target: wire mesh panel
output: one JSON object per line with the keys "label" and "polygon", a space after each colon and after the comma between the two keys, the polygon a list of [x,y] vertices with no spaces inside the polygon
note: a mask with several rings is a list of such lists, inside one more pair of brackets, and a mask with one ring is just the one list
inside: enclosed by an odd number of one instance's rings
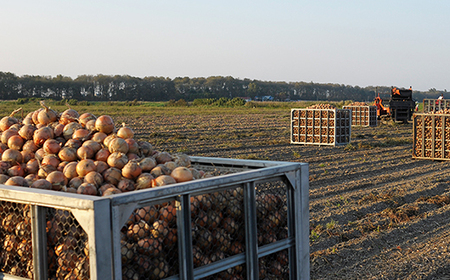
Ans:
{"label": "wire mesh panel", "polygon": [[3,240],[0,255],[0,263],[2,272],[16,276],[32,279],[33,277],[33,269],[31,229],[31,215],[29,205],[4,201],[0,201],[0,208],[1,228],[0,235],[2,242]]}
{"label": "wire mesh panel", "polygon": [[[309,252],[304,242],[308,240],[307,213],[300,215],[304,207],[297,208],[308,200],[301,193],[308,194],[301,185],[307,183],[308,177],[300,180],[299,165],[292,163],[280,163],[264,161],[251,161],[192,157],[192,167],[212,173],[213,177],[129,193],[119,194],[111,197],[113,229],[114,256],[120,255],[120,259],[115,258],[115,268],[116,278],[129,279],[256,279],[259,274],[259,259],[281,252],[288,255],[288,264],[282,268],[282,276],[288,275],[289,279],[309,279]],[[266,275],[278,275],[271,272]]]}

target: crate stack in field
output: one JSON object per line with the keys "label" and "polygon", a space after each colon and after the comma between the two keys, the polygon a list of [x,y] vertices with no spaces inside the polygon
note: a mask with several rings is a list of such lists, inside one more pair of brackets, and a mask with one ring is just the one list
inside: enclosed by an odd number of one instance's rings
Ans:
{"label": "crate stack in field", "polygon": [[336,109],[334,106],[326,104],[319,104],[303,109],[291,109],[291,143],[294,144],[321,145],[330,145],[334,146],[339,145],[345,145],[350,143],[352,118],[351,120],[351,111],[348,109]]}
{"label": "crate stack in field", "polygon": [[447,109],[450,109],[450,100],[442,99],[424,99],[423,102],[423,113],[435,112]]}
{"label": "crate stack in field", "polygon": [[445,160],[450,160],[450,109],[427,113],[417,113],[413,115],[413,158],[420,159]]}
{"label": "crate stack in field", "polygon": [[343,109],[350,109],[352,113],[352,126],[377,127],[377,107],[375,106],[371,106],[364,102],[355,102],[343,107]]}

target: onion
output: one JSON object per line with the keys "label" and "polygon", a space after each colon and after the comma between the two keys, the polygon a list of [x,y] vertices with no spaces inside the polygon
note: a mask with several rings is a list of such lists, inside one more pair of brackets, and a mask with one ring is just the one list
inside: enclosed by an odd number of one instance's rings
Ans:
{"label": "onion", "polygon": [[78,159],[77,150],[73,148],[65,146],[63,147],[62,147],[58,154],[58,157],[63,161],[67,161],[72,162],[77,160]]}
{"label": "onion", "polygon": [[136,183],[135,188],[137,190],[151,188],[152,186],[152,180],[155,178],[149,173],[143,173],[136,179]]}
{"label": "onion", "polygon": [[71,139],[67,140],[67,141],[64,146],[74,148],[76,150],[82,146],[82,142],[80,140],[76,139]]}
{"label": "onion", "polygon": [[57,121],[58,115],[57,117],[57,113],[45,105],[44,101],[41,101],[40,103],[43,108],[44,106],[44,109],[38,113],[37,117],[38,123],[43,125],[47,125],[50,123]]}
{"label": "onion", "polygon": [[181,154],[176,154],[173,156],[175,163],[179,166],[190,167],[191,163],[190,157],[188,155],[179,153]]}
{"label": "onion", "polygon": [[77,189],[77,193],[80,194],[88,195],[92,195],[96,196],[98,194],[98,190],[97,189],[93,184],[87,183],[82,183]]}
{"label": "onion", "polygon": [[11,127],[13,125],[18,123],[19,122],[14,116],[16,113],[22,110],[22,108],[20,108],[13,111],[10,116],[6,117],[3,117],[0,121],[0,129],[1,131],[5,131]]}
{"label": "onion", "polygon": [[44,151],[49,154],[58,154],[61,149],[61,145],[60,144],[57,140],[53,139],[48,139],[44,142],[43,147]]}
{"label": "onion", "polygon": [[175,168],[170,175],[171,176],[177,181],[175,182],[184,182],[193,180],[193,175],[191,171],[186,167],[182,166]]}
{"label": "onion", "polygon": [[55,138],[54,137],[53,130],[49,127],[45,126],[38,129],[34,132],[33,139],[34,142],[37,147],[41,147],[47,139]]}
{"label": "onion", "polygon": [[52,154],[47,154],[49,155],[44,156],[41,163],[43,165],[50,165],[56,168],[57,168],[61,161],[56,155]]}
{"label": "onion", "polygon": [[122,176],[128,179],[132,179],[133,180],[137,178],[142,172],[142,170],[137,161],[135,160],[130,160],[122,169]]}
{"label": "onion", "polygon": [[5,184],[5,183],[10,177],[8,175],[4,174],[0,174],[0,184]]}
{"label": "onion", "polygon": [[92,136],[92,140],[97,142],[99,143],[103,143],[104,139],[108,136],[104,133],[102,132],[97,132]]}
{"label": "onion", "polygon": [[115,185],[108,183],[106,183],[102,185],[98,188],[98,193],[101,197],[102,196],[104,192],[108,189],[112,188],[116,188],[116,186],[113,186]]}
{"label": "onion", "polygon": [[115,187],[111,187],[113,188],[109,188],[105,190],[102,194],[102,196],[107,196],[117,194],[119,194],[123,192],[119,189]]}
{"label": "onion", "polygon": [[11,162],[5,161],[0,161],[0,173],[4,174],[12,165]]}
{"label": "onion", "polygon": [[73,133],[77,130],[82,128],[82,125],[76,122],[72,122],[66,125],[65,126],[63,130],[63,137],[67,140],[72,138]]}
{"label": "onion", "polygon": [[8,143],[9,138],[15,135],[19,135],[17,130],[10,128],[1,133],[1,135],[0,139],[3,144],[7,145]]}
{"label": "onion", "polygon": [[162,175],[156,178],[151,181],[151,186],[154,187],[162,186],[172,184],[177,183],[175,179],[172,177],[168,175]]}
{"label": "onion", "polygon": [[107,136],[103,141],[103,145],[106,147],[108,147],[110,142],[114,139],[118,137],[116,134],[111,134]]}
{"label": "onion", "polygon": [[98,152],[102,148],[101,144],[93,140],[88,140],[84,142],[83,141],[82,147],[85,146],[89,147],[93,150],[94,154]]}
{"label": "onion", "polygon": [[102,161],[94,161],[94,162],[96,166],[96,172],[97,172],[101,174],[110,167],[108,165],[106,162]]}
{"label": "onion", "polygon": [[35,125],[39,124],[37,117],[39,113],[39,112],[43,110],[43,108],[39,108],[39,109],[33,112],[31,116],[32,120]]}
{"label": "onion", "polygon": [[171,155],[169,153],[165,152],[160,152],[154,156],[158,164],[163,164],[169,161],[173,161],[173,159]]}
{"label": "onion", "polygon": [[27,151],[33,152],[33,153],[37,151],[38,149],[38,148],[35,144],[33,140],[28,140],[30,141],[26,141],[22,147],[22,150]]}
{"label": "onion", "polygon": [[76,167],[77,174],[81,177],[82,177],[86,176],[89,172],[94,171],[96,170],[96,166],[93,160],[89,159],[84,159],[79,162],[78,163]]}
{"label": "onion", "polygon": [[127,127],[125,123],[122,123],[122,127],[117,131],[117,136],[121,138],[126,139],[132,138],[134,137],[134,133],[132,129],[128,127]]}
{"label": "onion", "polygon": [[129,148],[127,142],[123,139],[118,137],[111,140],[108,145],[108,150],[109,148],[110,153],[119,152],[124,153],[124,154],[128,153]]}
{"label": "onion", "polygon": [[155,178],[162,175],[170,175],[172,171],[165,166],[160,164],[153,168],[150,172]]}
{"label": "onion", "polygon": [[27,161],[25,169],[27,174],[37,174],[37,173],[39,169],[39,164],[37,160],[35,159],[29,159],[31,160]]}
{"label": "onion", "polygon": [[176,168],[179,166],[173,161],[169,161],[165,163],[164,162],[164,166],[166,166],[171,172]]}
{"label": "onion", "polygon": [[72,135],[72,139],[76,139],[82,141],[83,141],[89,137],[90,131],[86,129],[82,128],[80,129],[75,130],[73,134]]}
{"label": "onion", "polygon": [[152,156],[154,151],[152,146],[149,142],[143,141],[139,141],[137,142],[138,144],[140,149],[141,155],[148,157],[148,156]]}
{"label": "onion", "polygon": [[25,172],[24,168],[20,165],[15,165],[11,167],[10,167],[7,172],[7,175],[11,177],[18,176],[24,177],[25,176]]}
{"label": "onion", "polygon": [[107,162],[109,166],[114,167],[120,169],[122,169],[128,161],[126,154],[118,152],[114,152],[108,157]]}
{"label": "onion", "polygon": [[52,190],[54,190],[58,191],[62,189],[67,185],[67,179],[64,175],[63,172],[57,171],[52,171],[46,178],[46,180],[50,182],[52,185]]}
{"label": "onion", "polygon": [[8,149],[2,153],[2,158],[1,156],[2,161],[6,161],[13,165],[19,164],[23,162],[23,158],[22,154],[18,151],[13,149]]}
{"label": "onion", "polygon": [[103,174],[104,180],[105,182],[110,183],[116,186],[117,186],[120,181],[122,177],[121,171],[119,169],[112,167],[111,167],[106,170],[105,170]]}
{"label": "onion", "polygon": [[70,179],[74,178],[78,176],[76,169],[78,163],[76,162],[70,162],[64,167],[63,172],[63,173],[66,178]]}
{"label": "onion", "polygon": [[146,157],[142,159],[139,161],[139,165],[142,169],[142,171],[150,171],[154,168],[156,167],[157,163],[156,164],[156,159],[152,157]]}
{"label": "onion", "polygon": [[92,148],[88,146],[81,146],[77,151],[77,155],[79,159],[89,159],[93,158],[95,154]]}
{"label": "onion", "polygon": [[63,133],[64,131],[65,125],[61,124],[57,124],[57,125],[53,127],[53,129],[55,137],[63,137]]}
{"label": "onion", "polygon": [[100,150],[95,154],[95,160],[100,161],[107,162],[108,157],[111,155],[111,154],[107,148],[104,148]]}
{"label": "onion", "polygon": [[85,128],[90,131],[95,131],[95,120],[89,120],[86,124]]}
{"label": "onion", "polygon": [[71,122],[75,122],[77,121],[79,117],[79,113],[75,110],[73,110],[66,102],[66,106],[70,107],[61,114],[59,121],[61,124],[65,125]]}
{"label": "onion", "polygon": [[84,114],[80,115],[79,119],[79,123],[84,127],[85,127],[87,122],[91,120],[96,120],[95,114],[94,116],[92,113],[82,113]]}
{"label": "onion", "polygon": [[140,153],[140,149],[138,144],[135,140],[131,138],[128,138],[124,140],[128,145],[129,149],[128,152],[131,153],[138,154]]}
{"label": "onion", "polygon": [[140,158],[137,154],[131,153],[127,153],[126,155],[128,159],[128,161],[133,160],[140,160]]}
{"label": "onion", "polygon": [[31,187],[32,184],[36,181],[40,179],[40,177],[36,174],[29,174],[23,178],[27,181],[27,184]]}
{"label": "onion", "polygon": [[23,138],[18,135],[13,135],[8,139],[7,144],[9,148],[17,150],[21,150],[24,143],[24,142]]}
{"label": "onion", "polygon": [[79,177],[74,177],[71,179],[70,180],[68,184],[69,187],[74,189],[77,190],[79,186],[83,183],[83,179]]}
{"label": "onion", "polygon": [[28,187],[27,182],[23,177],[19,176],[13,176],[15,177],[10,177],[5,183],[5,185],[15,186],[19,186]]}
{"label": "onion", "polygon": [[0,142],[0,153],[2,153],[6,150],[10,148],[7,146],[7,145]]}
{"label": "onion", "polygon": [[110,134],[114,129],[114,123],[111,117],[107,115],[103,115],[99,117],[98,117],[95,122],[95,129],[106,134]]}
{"label": "onion", "polygon": [[33,125],[23,125],[18,132],[18,133],[23,139],[28,140],[32,140],[33,138],[34,133],[36,129],[37,128]]}
{"label": "onion", "polygon": [[30,160],[35,158],[35,157],[34,153],[29,151],[24,150],[22,151],[21,152],[23,158],[23,162],[28,162]]}
{"label": "onion", "polygon": [[37,173],[40,178],[46,178],[51,172],[56,171],[56,167],[55,167],[51,165],[41,165]]}
{"label": "onion", "polygon": [[95,186],[98,188],[103,184],[103,178],[101,174],[95,171],[90,171],[84,178],[84,182],[93,184]]}
{"label": "onion", "polygon": [[43,156],[49,155],[43,150],[45,149],[42,148],[38,149],[35,153],[35,158],[39,160],[39,161],[43,161],[41,160],[45,157]]}
{"label": "onion", "polygon": [[135,184],[132,180],[124,178],[118,183],[117,187],[120,191],[125,192],[127,192],[135,190]]}

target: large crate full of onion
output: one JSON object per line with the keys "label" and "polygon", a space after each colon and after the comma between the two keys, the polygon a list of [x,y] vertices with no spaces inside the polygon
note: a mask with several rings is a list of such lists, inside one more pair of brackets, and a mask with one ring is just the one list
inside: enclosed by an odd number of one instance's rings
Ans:
{"label": "large crate full of onion", "polygon": [[355,102],[346,106],[343,106],[343,109],[350,109],[352,113],[352,126],[375,127],[377,126],[377,107],[375,106],[370,106],[363,102]]}
{"label": "large crate full of onion", "polygon": [[306,109],[291,109],[291,143],[294,144],[321,145],[330,145],[334,146],[339,145],[345,145],[350,143],[352,119],[351,118],[351,110],[347,109],[325,108],[320,108],[328,106],[313,106]]}
{"label": "large crate full of onion", "polygon": [[443,110],[433,113],[419,113],[413,114],[413,158],[421,159],[444,160],[450,160],[450,110]]}
{"label": "large crate full of onion", "polygon": [[308,163],[296,163],[191,157],[191,167],[211,175],[190,181],[105,196],[95,196],[15,186],[0,185],[0,231],[2,239],[0,255],[0,279],[117,279],[309,279],[309,207],[308,203],[309,179]]}
{"label": "large crate full of onion", "polygon": [[450,109],[450,100],[448,99],[424,99],[423,102],[423,113],[427,113],[434,112],[447,109]]}

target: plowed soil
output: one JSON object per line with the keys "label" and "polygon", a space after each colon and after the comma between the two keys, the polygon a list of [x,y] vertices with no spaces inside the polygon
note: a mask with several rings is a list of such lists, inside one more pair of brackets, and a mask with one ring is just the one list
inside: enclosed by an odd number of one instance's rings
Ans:
{"label": "plowed soil", "polygon": [[[232,113],[200,116],[174,116],[142,117],[132,121],[137,136],[149,140],[156,148],[172,152],[182,152],[195,156],[288,161],[309,163],[310,175],[310,249],[311,279],[450,279],[450,221],[449,162],[412,159],[412,124],[382,124],[376,127],[352,127],[351,144],[339,146],[312,146],[290,144],[289,112],[274,110],[274,112],[237,115]],[[123,117],[120,121],[128,121]]]}

